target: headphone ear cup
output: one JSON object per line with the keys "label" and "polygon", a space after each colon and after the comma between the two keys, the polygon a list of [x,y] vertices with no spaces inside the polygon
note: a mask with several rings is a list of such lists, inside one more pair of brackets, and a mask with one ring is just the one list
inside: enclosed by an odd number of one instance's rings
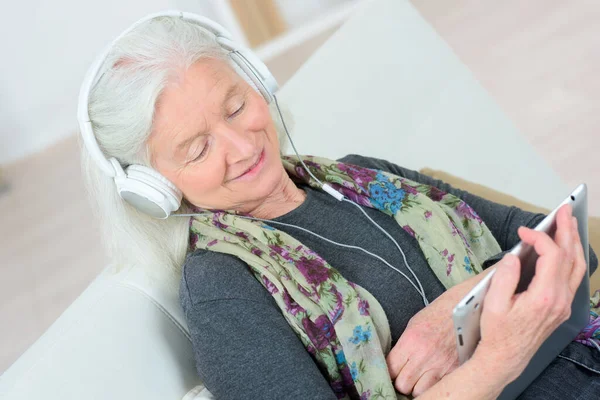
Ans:
{"label": "headphone ear cup", "polygon": [[139,165],[132,165],[125,169],[125,176],[115,178],[118,192],[122,198],[138,210],[156,218],[166,218],[180,207],[182,198],[182,193],[169,181],[157,172],[150,168]]}

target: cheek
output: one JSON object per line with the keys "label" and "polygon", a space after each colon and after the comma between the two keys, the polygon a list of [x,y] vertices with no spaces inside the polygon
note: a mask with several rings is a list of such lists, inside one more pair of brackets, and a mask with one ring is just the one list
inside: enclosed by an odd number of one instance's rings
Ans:
{"label": "cheek", "polygon": [[266,103],[262,97],[252,100],[252,107],[246,111],[248,112],[247,128],[252,131],[261,131],[265,130],[268,131],[272,129],[272,122],[268,107]]}
{"label": "cheek", "polygon": [[180,189],[186,199],[194,204],[201,205],[211,205],[213,198],[218,197],[218,193],[224,178],[224,172],[217,165],[210,168],[206,164],[201,167],[189,166],[186,171],[178,175],[175,183]]}

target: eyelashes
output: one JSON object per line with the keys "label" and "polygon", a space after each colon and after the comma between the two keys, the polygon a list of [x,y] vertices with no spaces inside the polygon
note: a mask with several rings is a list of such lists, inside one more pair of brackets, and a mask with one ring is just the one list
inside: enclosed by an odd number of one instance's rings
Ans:
{"label": "eyelashes", "polygon": [[[206,144],[199,155],[192,160],[192,162],[196,162],[202,159],[206,154],[207,153],[210,146],[210,140],[209,142],[208,140]],[[234,118],[237,116],[244,110],[246,105],[246,101],[244,101],[240,107],[238,109],[228,116],[228,118]]]}
{"label": "eyelashes", "polygon": [[244,107],[245,109],[246,102],[245,100],[242,104],[236,111],[229,115],[229,118],[233,118],[243,111]]}
{"label": "eyelashes", "polygon": [[204,156],[208,149],[209,145],[208,142],[204,147],[202,151],[199,155],[199,156],[194,159],[193,162],[200,160]]}

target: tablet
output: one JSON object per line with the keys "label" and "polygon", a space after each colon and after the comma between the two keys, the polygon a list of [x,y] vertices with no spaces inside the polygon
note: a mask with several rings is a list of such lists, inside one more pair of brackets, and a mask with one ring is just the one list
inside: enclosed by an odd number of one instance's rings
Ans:
{"label": "tablet", "polygon": [[[557,328],[538,350],[522,374],[514,381],[506,387],[499,398],[503,400],[516,398],[576,336],[587,324],[589,320],[589,272],[588,211],[587,185],[581,184],[545,218],[536,226],[535,230],[547,233],[550,237],[554,238],[556,231],[556,215],[559,208],[566,204],[571,204],[573,211],[573,216],[577,217],[579,233],[583,247],[585,258],[588,269],[573,299],[571,317]],[[485,297],[495,271],[494,269],[474,287],[457,305],[453,311],[453,320],[459,359],[461,365],[470,358],[474,352],[480,339],[480,319]],[[517,287],[516,294],[526,290],[534,275],[536,263],[538,256],[533,247],[520,241],[510,252],[519,258],[521,262],[521,276]]]}

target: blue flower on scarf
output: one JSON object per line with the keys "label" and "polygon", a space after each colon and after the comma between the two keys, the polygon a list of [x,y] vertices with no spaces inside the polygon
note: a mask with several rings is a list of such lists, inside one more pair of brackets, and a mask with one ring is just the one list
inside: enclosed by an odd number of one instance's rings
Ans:
{"label": "blue flower on scarf", "polygon": [[362,326],[359,325],[354,328],[353,333],[353,337],[349,341],[355,344],[358,344],[362,342],[366,342],[371,339],[372,334],[370,325],[367,329],[368,330],[363,330]]}
{"label": "blue flower on scarf", "polygon": [[359,372],[357,366],[356,367],[356,362],[353,362],[350,367],[351,375],[353,380],[356,380],[358,377]]}
{"label": "blue flower on scarf", "polygon": [[346,362],[345,354],[344,352],[340,350],[335,356],[337,365],[340,365]]}
{"label": "blue flower on scarf", "polygon": [[402,201],[406,195],[406,192],[402,189],[396,187],[380,170],[376,176],[376,181],[369,186],[369,192],[372,204],[378,209],[383,210],[389,209],[395,215],[400,209],[402,205]]}
{"label": "blue flower on scarf", "polygon": [[383,199],[385,198],[386,194],[383,188],[379,185],[372,185],[370,188],[370,195],[374,198],[378,200]]}
{"label": "blue flower on scarf", "polygon": [[469,257],[467,256],[465,256],[464,260],[465,264],[465,268],[468,273],[472,273],[472,265]]}

